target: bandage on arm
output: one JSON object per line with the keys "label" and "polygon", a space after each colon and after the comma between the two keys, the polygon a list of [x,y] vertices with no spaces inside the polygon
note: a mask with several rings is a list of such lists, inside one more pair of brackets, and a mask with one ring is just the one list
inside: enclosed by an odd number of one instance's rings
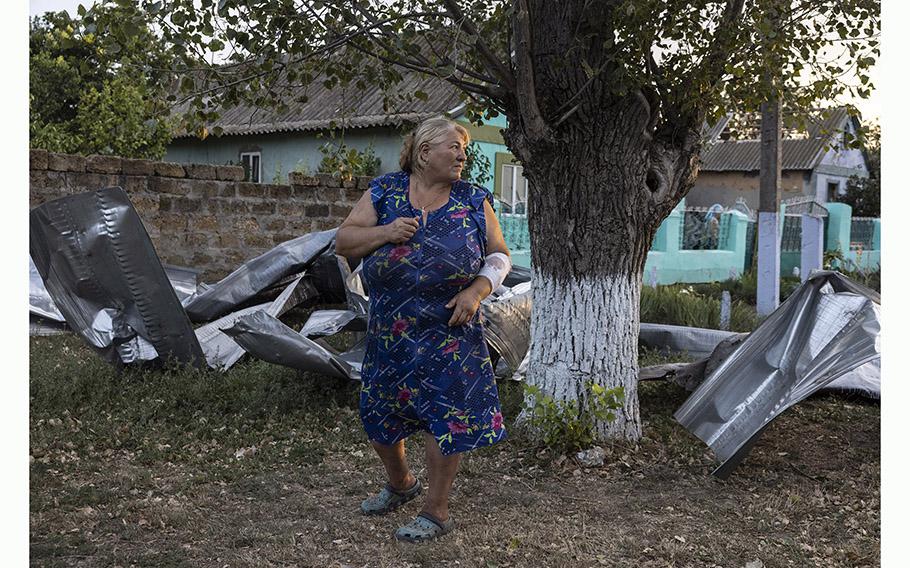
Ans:
{"label": "bandage on arm", "polygon": [[509,256],[500,252],[495,252],[485,256],[485,262],[478,275],[485,277],[490,281],[493,291],[497,290],[511,270],[511,262]]}

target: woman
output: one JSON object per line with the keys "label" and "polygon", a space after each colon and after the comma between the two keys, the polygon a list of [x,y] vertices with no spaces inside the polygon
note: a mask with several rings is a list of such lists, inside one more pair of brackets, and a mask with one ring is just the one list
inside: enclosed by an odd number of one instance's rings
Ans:
{"label": "woman", "polygon": [[363,258],[363,273],[370,291],[370,316],[367,348],[363,364],[360,415],[366,431],[388,474],[388,485],[377,495],[366,499],[360,507],[364,514],[385,514],[416,497],[422,490],[421,482],[410,473],[405,457],[404,438],[420,430],[425,441],[430,490],[418,517],[395,532],[396,539],[411,542],[429,540],[450,532],[455,526],[448,513],[449,494],[463,451],[495,443],[505,438],[493,369],[484,339],[479,309],[481,300],[501,284],[512,265],[492,203],[492,195],[486,189],[460,180],[470,136],[463,126],[441,117],[425,120],[405,141],[400,158],[401,171],[377,177],[339,228],[336,237],[336,253],[351,258]]}

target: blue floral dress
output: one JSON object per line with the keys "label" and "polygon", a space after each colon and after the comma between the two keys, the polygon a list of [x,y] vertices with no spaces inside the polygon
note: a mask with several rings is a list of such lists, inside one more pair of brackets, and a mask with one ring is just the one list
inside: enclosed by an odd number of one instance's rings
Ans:
{"label": "blue floral dress", "polygon": [[460,291],[469,286],[483,265],[487,245],[483,200],[493,201],[489,190],[463,181],[454,182],[447,205],[428,214],[426,223],[409,201],[409,173],[395,172],[374,179],[369,190],[381,226],[401,217],[419,217],[420,226],[411,240],[403,244],[387,243],[363,259],[363,273],[369,288],[370,306],[368,341],[362,368],[360,413],[368,438],[388,446],[422,429],[434,435],[443,454],[447,455],[493,444],[506,437],[490,356],[484,339],[480,309],[466,325],[451,327],[447,324],[454,310],[444,306]]}

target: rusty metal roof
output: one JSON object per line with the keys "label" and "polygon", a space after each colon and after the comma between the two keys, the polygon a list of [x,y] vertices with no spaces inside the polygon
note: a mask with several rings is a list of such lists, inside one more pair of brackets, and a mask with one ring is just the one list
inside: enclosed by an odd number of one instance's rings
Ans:
{"label": "rusty metal roof", "polygon": [[[221,117],[216,121],[207,125],[209,129],[219,126],[223,129],[223,135],[241,135],[320,130],[331,128],[334,121],[336,127],[359,128],[377,126],[397,126],[407,122],[418,122],[426,118],[451,111],[461,104],[458,90],[444,80],[412,72],[405,72],[402,80],[396,87],[396,91],[411,93],[420,90],[427,94],[426,100],[397,101],[394,108],[383,110],[383,90],[377,86],[369,86],[361,91],[352,85],[345,89],[338,87],[327,89],[323,84],[323,78],[318,78],[306,87],[289,91],[283,100],[289,108],[283,112],[241,104],[221,112]],[[309,100],[301,104],[293,99],[305,93]],[[177,132],[175,138],[191,137],[191,133]]]}
{"label": "rusty metal roof", "polygon": [[[850,117],[846,108],[842,107],[832,110],[813,120],[801,139],[782,139],[782,170],[810,170],[815,168],[823,157],[832,138],[842,130],[845,123]],[[760,140],[719,140],[714,143],[706,146],[701,155],[701,171],[758,171],[760,167]]]}

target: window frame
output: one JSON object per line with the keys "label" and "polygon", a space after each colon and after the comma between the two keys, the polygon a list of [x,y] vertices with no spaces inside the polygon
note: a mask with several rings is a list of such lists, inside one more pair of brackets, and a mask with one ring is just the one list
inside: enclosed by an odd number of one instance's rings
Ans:
{"label": "window frame", "polygon": [[[253,183],[262,183],[262,156],[261,151],[240,151],[240,163],[242,167],[244,164],[244,158],[248,156],[250,157],[250,168],[243,168],[250,173],[249,178],[244,180]],[[255,174],[255,181],[253,178],[253,170],[252,166],[253,160],[252,158],[256,158],[257,166]]]}
{"label": "window frame", "polygon": [[[507,171],[504,166],[514,166],[520,168],[523,173],[524,169],[521,163],[511,154],[507,152],[496,152],[494,159],[493,194],[502,205],[503,209],[508,206],[511,212],[499,211],[499,215],[522,217],[527,217],[528,203],[528,181],[522,173],[521,177],[525,182],[525,190],[524,209],[525,213],[512,213],[516,188],[513,180],[512,185],[512,193],[509,197],[513,199],[513,202],[506,202],[505,197],[505,175]],[[512,179],[514,180],[516,175],[514,169],[512,172]]]}

